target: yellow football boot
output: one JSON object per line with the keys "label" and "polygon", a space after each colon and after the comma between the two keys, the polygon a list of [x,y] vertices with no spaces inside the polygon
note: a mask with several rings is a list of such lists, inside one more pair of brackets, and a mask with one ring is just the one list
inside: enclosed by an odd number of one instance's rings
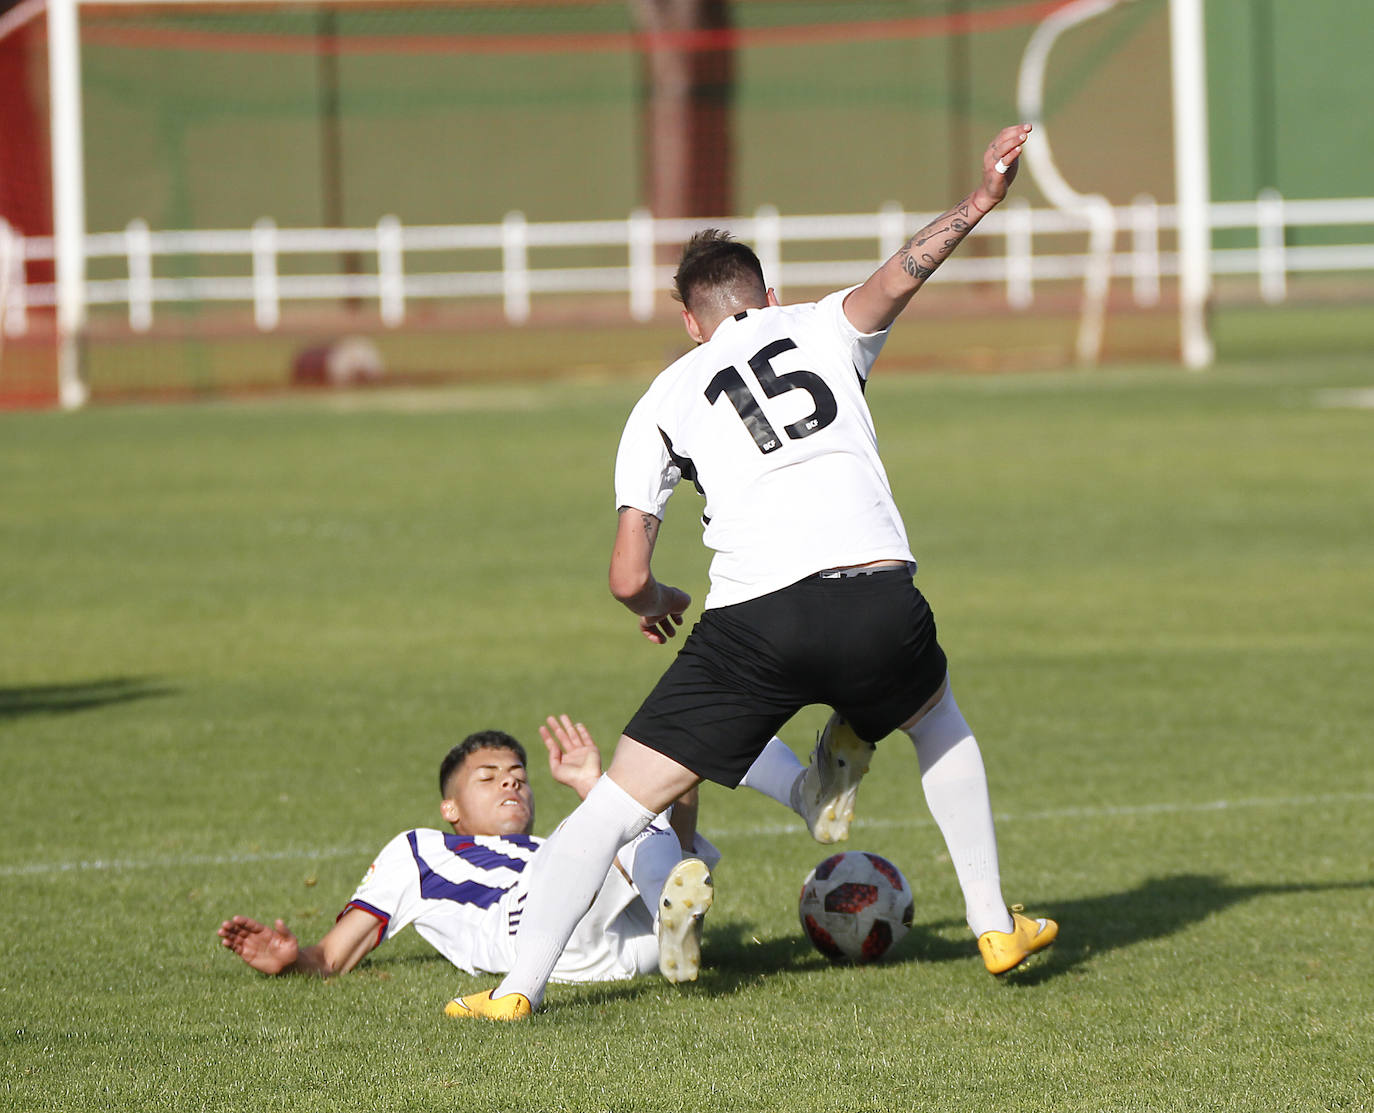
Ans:
{"label": "yellow football boot", "polygon": [[492,989],[478,993],[453,999],[445,1006],[445,1015],[458,1019],[474,1018],[503,1022],[524,1020],[532,1017],[533,1009],[529,1000],[522,994],[513,992],[492,1000]]}
{"label": "yellow football boot", "polygon": [[978,937],[978,945],[988,971],[995,975],[1003,974],[1015,968],[1031,955],[1047,947],[1055,941],[1059,928],[1055,921],[1046,919],[1032,919],[1013,911],[1013,927],[1011,932],[987,931]]}

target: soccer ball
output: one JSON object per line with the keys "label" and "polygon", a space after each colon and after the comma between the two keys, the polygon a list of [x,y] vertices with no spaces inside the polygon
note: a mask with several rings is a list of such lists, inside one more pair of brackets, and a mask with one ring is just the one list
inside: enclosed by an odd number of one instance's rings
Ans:
{"label": "soccer ball", "polygon": [[804,933],[819,952],[833,962],[867,963],[880,959],[909,931],[915,910],[910,886],[895,865],[877,854],[850,850],[830,857],[818,864],[804,880],[799,899],[799,916]]}

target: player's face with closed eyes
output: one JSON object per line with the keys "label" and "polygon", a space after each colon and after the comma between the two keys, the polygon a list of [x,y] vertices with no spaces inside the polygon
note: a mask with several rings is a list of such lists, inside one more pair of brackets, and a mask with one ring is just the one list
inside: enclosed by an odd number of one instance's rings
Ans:
{"label": "player's face with closed eyes", "polygon": [[458,834],[475,835],[528,834],[532,828],[534,816],[533,794],[527,779],[527,771],[517,755],[509,750],[498,748],[482,748],[471,753],[460,767],[450,775],[440,812]]}

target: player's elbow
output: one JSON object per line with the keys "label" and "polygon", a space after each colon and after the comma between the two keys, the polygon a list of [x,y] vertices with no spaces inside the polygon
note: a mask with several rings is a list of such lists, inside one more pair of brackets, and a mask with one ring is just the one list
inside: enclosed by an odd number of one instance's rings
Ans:
{"label": "player's elbow", "polygon": [[628,606],[645,595],[652,585],[652,577],[647,568],[625,565],[613,562],[608,575],[608,585],[612,595],[621,603]]}

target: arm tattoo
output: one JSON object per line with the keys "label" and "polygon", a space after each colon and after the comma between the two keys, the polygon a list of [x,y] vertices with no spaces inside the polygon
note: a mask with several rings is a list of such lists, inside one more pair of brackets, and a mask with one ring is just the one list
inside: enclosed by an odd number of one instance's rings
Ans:
{"label": "arm tattoo", "polygon": [[[641,525],[645,536],[651,547],[654,544],[661,520],[648,512],[638,511],[640,515]],[[621,506],[616,509],[618,514],[623,516],[631,513],[631,508],[627,506]]]}
{"label": "arm tattoo", "polygon": [[[900,261],[902,268],[906,274],[920,282],[924,282],[937,268],[933,265],[922,265],[909,253],[909,245],[901,250]],[[922,257],[928,261],[932,261],[930,255]]]}
{"label": "arm tattoo", "polygon": [[[973,227],[968,219],[970,203],[966,200],[959,205],[938,217],[910,238],[898,252],[898,261],[903,271],[919,283],[929,278],[943,261],[950,255]],[[946,237],[931,251],[922,252],[919,257],[913,254],[913,248],[923,247],[938,236]]]}

